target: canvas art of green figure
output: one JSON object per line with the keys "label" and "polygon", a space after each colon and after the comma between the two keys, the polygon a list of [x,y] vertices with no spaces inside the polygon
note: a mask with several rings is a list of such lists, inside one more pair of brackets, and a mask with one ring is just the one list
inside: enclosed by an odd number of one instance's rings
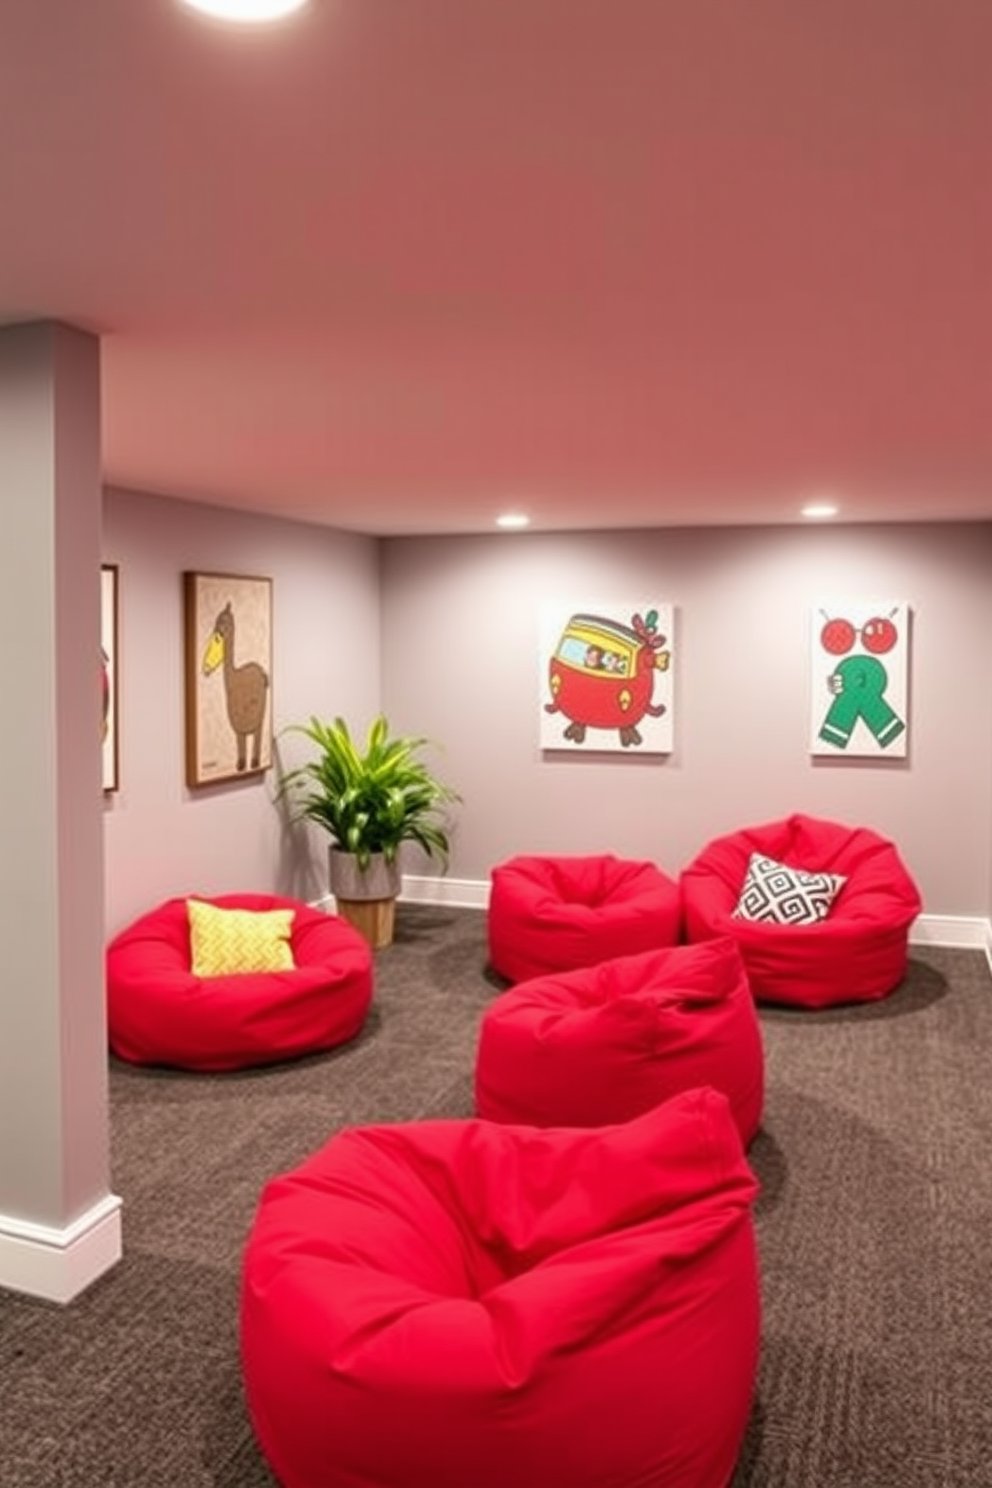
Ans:
{"label": "canvas art of green figure", "polygon": [[[841,749],[846,748],[860,720],[882,749],[890,745],[905,731],[905,723],[885,696],[889,681],[888,671],[879,657],[893,650],[900,638],[891,617],[875,617],[866,622],[859,632],[849,621],[842,619],[828,620],[821,633],[821,643],[826,651],[842,657],[826,681],[833,697],[819,730],[819,739]],[[865,652],[852,653],[852,649],[860,635]]]}

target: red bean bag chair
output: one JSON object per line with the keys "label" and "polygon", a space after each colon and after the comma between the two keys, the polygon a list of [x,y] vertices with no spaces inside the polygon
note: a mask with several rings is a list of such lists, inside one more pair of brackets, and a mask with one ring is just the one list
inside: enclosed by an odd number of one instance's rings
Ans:
{"label": "red bean bag chair", "polygon": [[[712,841],[681,874],[684,932],[690,942],[731,934],[740,946],[754,996],[765,1001],[815,1008],[884,998],[902,982],[907,968],[909,928],[922,906],[920,892],[892,842],[871,830],[797,814],[785,819],[737,831]],[[828,908],[829,891],[818,899],[816,881],[842,879]]]}
{"label": "red bean bag chair", "polygon": [[700,1085],[710,1085],[726,1094],[743,1141],[749,1143],[761,1122],[764,1090],[763,1046],[754,1003],[737,943],[728,937],[695,946],[683,946],[618,958],[585,969],[521,982],[491,1003],[481,1022],[475,1073],[476,1109],[484,1119],[548,1126],[596,1126],[629,1120],[681,1091]]}
{"label": "red bean bag chair", "polygon": [[502,977],[514,982],[589,965],[617,956],[673,945],[680,939],[681,914],[678,884],[651,862],[620,859],[612,855],[584,856],[517,856],[492,869],[488,918],[489,963]]}
{"label": "red bean bag chair", "polygon": [[187,898],[172,898],[139,918],[110,941],[106,954],[109,1047],[120,1058],[140,1064],[160,1064],[204,1071],[220,1071],[274,1062],[334,1046],[354,1036],[361,1029],[371,1001],[373,986],[372,952],[363,937],[346,922],[292,899],[263,894],[241,893],[200,900],[209,905],[264,914],[277,909],[294,911],[289,943],[293,965],[287,969],[208,976],[195,975],[191,968],[191,938]]}
{"label": "red bean bag chair", "polygon": [[759,1339],[759,1294],[751,1206],[756,1191],[725,1096],[699,1088],[626,1124],[594,1130],[547,1130],[454,1120],[345,1129],[299,1168],[267,1184],[246,1246],[242,1273],[241,1352],[248,1408],[263,1452],[283,1488],[687,1488],[727,1488],[752,1405]]}

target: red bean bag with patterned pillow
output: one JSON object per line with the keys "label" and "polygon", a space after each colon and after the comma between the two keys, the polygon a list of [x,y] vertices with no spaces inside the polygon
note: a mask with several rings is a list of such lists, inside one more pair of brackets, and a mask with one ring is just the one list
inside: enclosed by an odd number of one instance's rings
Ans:
{"label": "red bean bag with patterned pillow", "polygon": [[678,883],[650,862],[621,859],[609,854],[584,856],[517,856],[492,869],[488,918],[489,962],[501,976],[513,982],[588,965],[617,956],[673,945],[680,939],[681,913]]}
{"label": "red bean bag with patterned pillow", "polygon": [[727,1488],[750,1414],[759,1342],[759,1293],[751,1207],[756,1190],[725,1096],[704,1088],[683,1094],[629,1123],[595,1130],[539,1130],[468,1119],[345,1129],[295,1171],[270,1181],[263,1193],[243,1257],[241,1352],[250,1417],[265,1456],[285,1488]]}
{"label": "red bean bag with patterned pillow", "polygon": [[576,971],[521,982],[491,1003],[481,1021],[475,1073],[476,1109],[485,1119],[538,1125],[595,1126],[629,1120],[685,1089],[708,1084],[727,1095],[743,1141],[750,1142],[761,1120],[764,1089],[763,1047],[754,1002],[736,942],[726,937],[695,946],[682,946],[616,959]]}
{"label": "red bean bag with patterned pillow", "polygon": [[[692,942],[732,935],[741,949],[753,994],[760,1000],[815,1008],[884,998],[902,982],[907,969],[909,928],[922,907],[921,894],[893,842],[869,829],[796,814],[785,819],[743,829],[712,841],[681,874],[685,938]],[[844,880],[827,910],[820,904],[821,917],[809,921],[804,877],[837,875]],[[764,883],[752,877],[753,894],[744,893],[754,855],[773,866]],[[797,871],[797,882],[775,870],[778,866]]]}
{"label": "red bean bag with patterned pillow", "polygon": [[191,969],[191,937],[186,897],[170,899],[136,920],[111,940],[106,953],[108,1028],[111,1049],[120,1058],[141,1064],[160,1064],[204,1071],[220,1071],[274,1062],[334,1046],[355,1036],[364,1023],[374,990],[371,947],[349,923],[293,899],[264,894],[244,893],[199,899],[209,905],[264,914],[278,909],[294,911],[289,944],[294,964],[290,969],[207,976],[196,976]]}

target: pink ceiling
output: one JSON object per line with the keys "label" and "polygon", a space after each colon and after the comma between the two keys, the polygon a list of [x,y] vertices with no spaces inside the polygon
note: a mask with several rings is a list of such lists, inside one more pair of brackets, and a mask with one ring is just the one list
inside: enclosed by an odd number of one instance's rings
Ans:
{"label": "pink ceiling", "polygon": [[992,3],[988,0],[314,0],[304,16],[263,33],[230,32],[166,0],[0,0],[0,321],[53,316],[103,334],[105,479],[110,483],[381,533],[488,530],[499,509],[522,506],[545,528],[793,521],[803,498],[831,492],[848,520],[992,517]]}

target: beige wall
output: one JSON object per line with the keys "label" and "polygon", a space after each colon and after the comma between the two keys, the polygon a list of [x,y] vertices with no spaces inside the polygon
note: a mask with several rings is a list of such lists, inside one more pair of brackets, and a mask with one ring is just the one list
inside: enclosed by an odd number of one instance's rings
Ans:
{"label": "beige wall", "polygon": [[[898,842],[933,914],[988,916],[992,833],[992,665],[992,523],[912,526],[708,529],[571,535],[515,534],[460,538],[387,539],[383,554],[383,697],[396,725],[444,741],[444,773],[464,793],[450,874],[484,880],[493,864],[518,851],[610,851],[653,858],[674,873],[713,835],[798,810],[871,825]],[[539,675],[537,649],[541,601],[625,597],[672,602],[676,608],[675,752],[665,758],[541,753],[538,744]],[[911,740],[908,760],[813,759],[809,754],[808,629],[811,602],[826,596],[903,600],[912,607]]]}

